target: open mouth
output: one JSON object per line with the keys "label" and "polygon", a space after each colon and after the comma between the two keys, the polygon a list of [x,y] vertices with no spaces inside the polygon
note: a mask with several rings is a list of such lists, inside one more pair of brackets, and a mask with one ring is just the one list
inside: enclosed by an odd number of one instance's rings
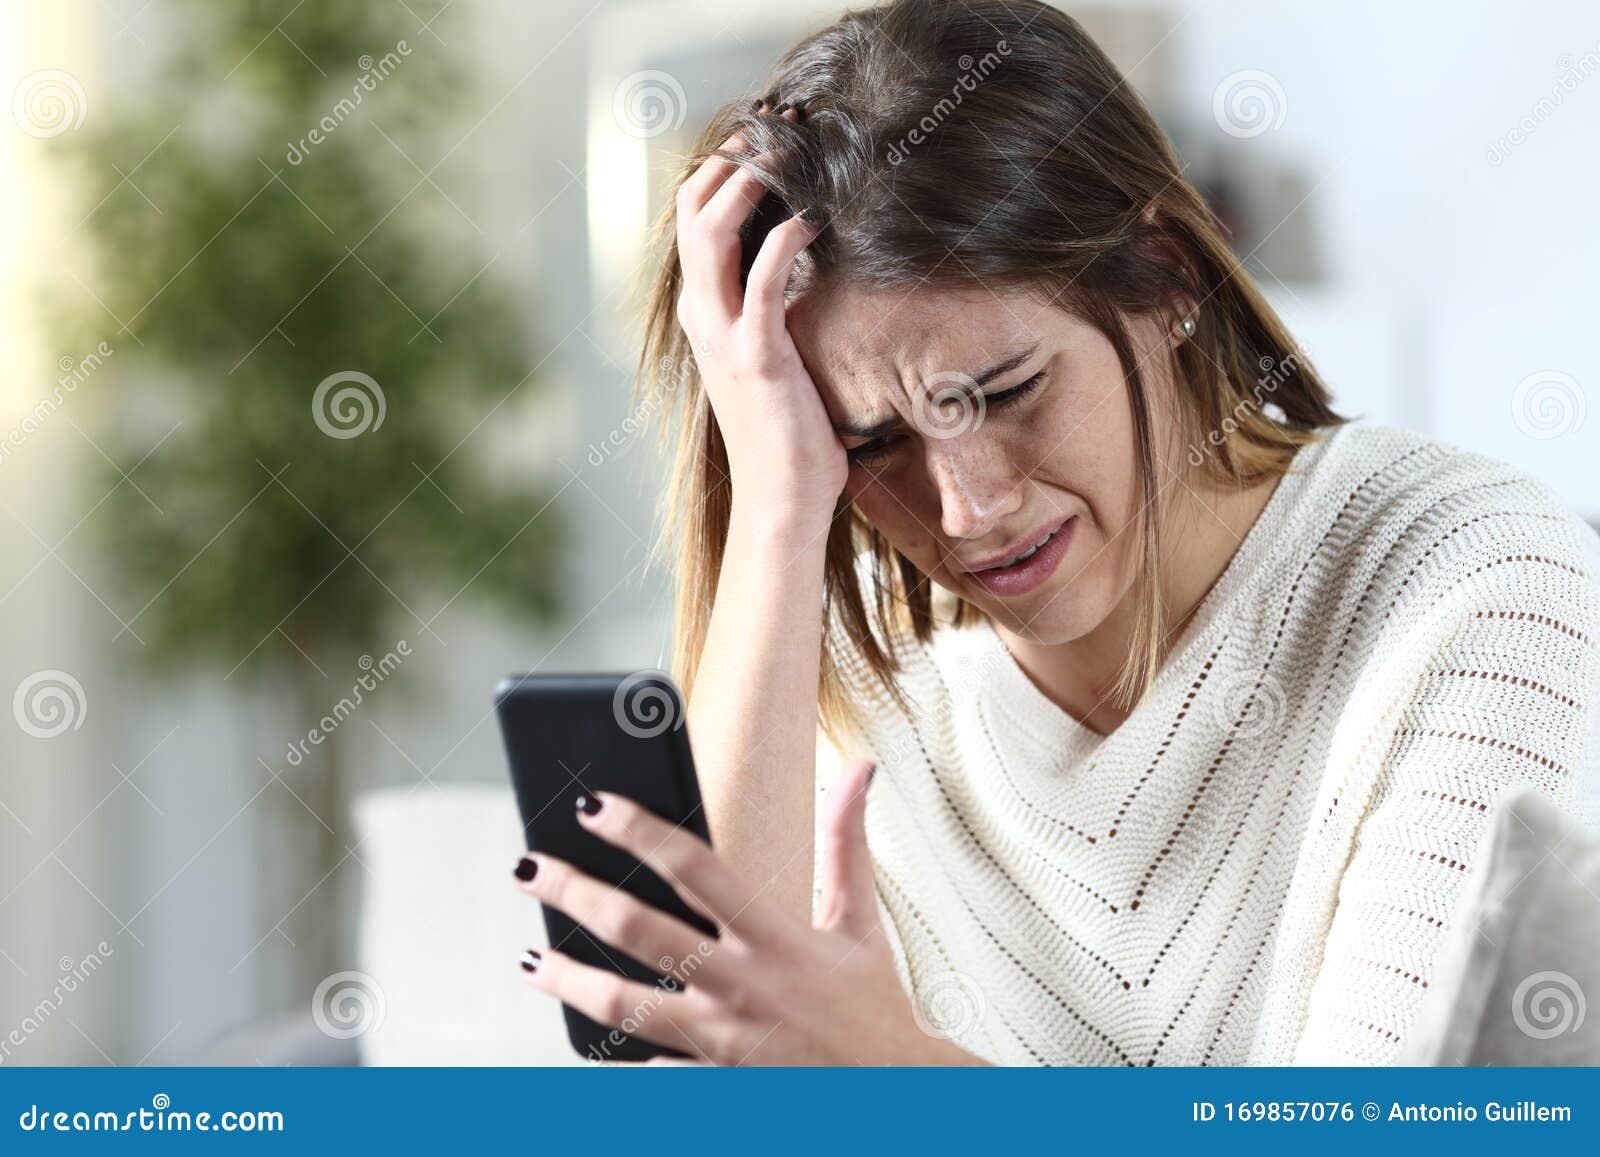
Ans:
{"label": "open mouth", "polygon": [[1012,558],[993,567],[985,568],[985,572],[1009,570],[1029,560],[1065,529],[1067,523],[1063,523],[1036,543]]}
{"label": "open mouth", "polygon": [[1001,597],[1012,597],[1024,594],[1040,586],[1050,578],[1067,552],[1078,519],[1074,515],[1013,556],[993,566],[970,571],[967,578],[992,594]]}

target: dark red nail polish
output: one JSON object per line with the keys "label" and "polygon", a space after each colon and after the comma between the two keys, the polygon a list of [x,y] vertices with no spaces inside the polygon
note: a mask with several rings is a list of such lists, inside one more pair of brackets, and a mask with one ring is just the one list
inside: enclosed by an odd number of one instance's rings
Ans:
{"label": "dark red nail polish", "polygon": [[753,113],[759,113],[764,103],[761,99],[757,98],[750,103],[749,111]]}
{"label": "dark red nail polish", "polygon": [[785,101],[773,109],[773,115],[780,116],[791,107],[791,102]]}
{"label": "dark red nail polish", "polygon": [[533,949],[526,949],[518,961],[523,971],[530,974],[536,971],[542,958],[541,953]]}
{"label": "dark red nail polish", "polygon": [[588,794],[580,794],[574,803],[578,811],[592,817],[600,812],[602,805],[601,801],[596,797]]}
{"label": "dark red nail polish", "polygon": [[514,870],[515,877],[520,881],[525,883],[533,880],[537,873],[537,862],[530,857],[525,856],[519,860]]}

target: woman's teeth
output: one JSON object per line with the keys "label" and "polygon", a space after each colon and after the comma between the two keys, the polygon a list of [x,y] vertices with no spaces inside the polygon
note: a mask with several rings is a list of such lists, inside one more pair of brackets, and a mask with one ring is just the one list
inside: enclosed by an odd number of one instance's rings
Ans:
{"label": "woman's teeth", "polygon": [[1053,531],[1028,549],[1010,560],[990,569],[1009,569],[1026,561],[1045,545],[1060,531],[1059,526],[1056,531]]}

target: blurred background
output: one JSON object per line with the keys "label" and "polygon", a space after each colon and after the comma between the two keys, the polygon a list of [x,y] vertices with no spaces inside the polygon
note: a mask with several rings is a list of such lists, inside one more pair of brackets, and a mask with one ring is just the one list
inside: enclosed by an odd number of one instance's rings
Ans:
{"label": "blurred background", "polygon": [[[768,61],[839,10],[831,3],[369,0],[361,4],[171,0],[8,0],[0,17],[0,294],[0,774],[0,1064],[559,1061],[555,1012],[521,989],[514,954],[541,937],[537,913],[506,884],[519,841],[490,694],[507,671],[667,666],[667,576],[649,558],[661,464],[630,391],[648,229],[676,161],[713,108],[757,88]],[[1600,418],[1585,412],[1600,375],[1600,241],[1591,206],[1600,178],[1600,13],[1589,0],[1441,5],[1103,2],[1069,6],[1145,97],[1271,299],[1329,379],[1341,411],[1418,430],[1517,464],[1600,521]]]}

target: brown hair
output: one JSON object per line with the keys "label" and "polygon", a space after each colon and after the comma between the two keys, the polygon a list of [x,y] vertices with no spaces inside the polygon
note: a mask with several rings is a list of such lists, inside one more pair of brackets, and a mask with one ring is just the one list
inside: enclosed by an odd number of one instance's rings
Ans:
{"label": "brown hair", "polygon": [[[1174,380],[1186,411],[1191,461],[1222,481],[1245,485],[1284,471],[1297,449],[1342,422],[1315,371],[1232,253],[1202,196],[1184,178],[1170,143],[1123,77],[1073,18],[1035,0],[898,0],[847,15],[787,51],[769,75],[767,112],[738,101],[713,116],[678,181],[716,153],[757,172],[770,191],[748,227],[746,266],[767,229],[802,209],[820,215],[821,232],[797,261],[790,296],[825,285],[904,290],[921,284],[1033,290],[1096,327],[1113,344],[1128,385],[1147,517],[1142,518],[1134,643],[1112,691],[1120,708],[1132,707],[1159,669],[1169,628],[1157,577],[1159,509],[1150,402],[1124,319],[1166,307],[1181,295],[1199,304],[1196,333],[1175,348]],[[664,262],[650,290],[640,380],[650,402],[676,418],[676,460],[664,508],[677,562],[675,670],[687,692],[699,662],[728,529],[731,499],[724,445],[675,314],[681,279],[671,204],[656,225]],[[827,546],[825,596],[829,618],[854,644],[851,654],[822,639],[821,722],[836,737],[858,720],[841,668],[864,670],[897,702],[895,640],[906,631],[925,642],[936,627],[929,581],[842,500]],[[718,146],[742,128],[754,155],[722,153]],[[799,123],[770,114],[776,99],[804,109]],[[854,561],[862,549],[872,558],[870,599]],[[969,621],[976,608],[960,603],[953,622]]]}

